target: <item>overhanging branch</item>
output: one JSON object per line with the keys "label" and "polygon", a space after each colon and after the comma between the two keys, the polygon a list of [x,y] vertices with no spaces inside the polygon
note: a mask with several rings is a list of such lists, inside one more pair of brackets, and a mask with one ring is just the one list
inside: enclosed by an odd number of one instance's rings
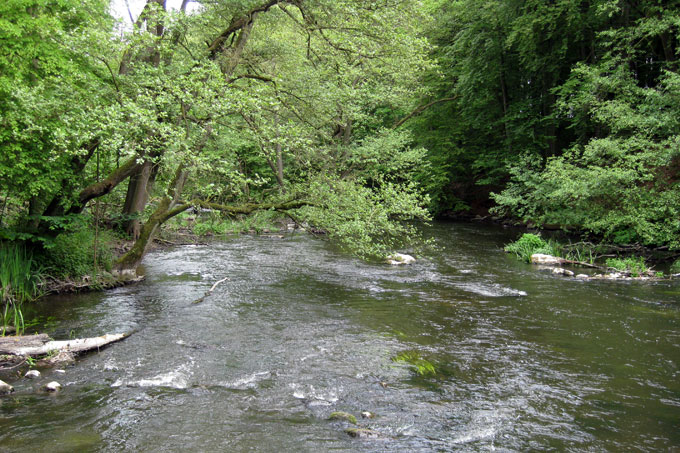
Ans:
{"label": "overhanging branch", "polygon": [[405,122],[414,117],[421,114],[423,112],[434,105],[444,102],[450,102],[456,100],[459,96],[455,96],[451,97],[443,98],[436,100],[432,101],[426,104],[422,105],[418,107],[406,116],[395,123],[392,127],[392,129],[396,129],[405,123]]}

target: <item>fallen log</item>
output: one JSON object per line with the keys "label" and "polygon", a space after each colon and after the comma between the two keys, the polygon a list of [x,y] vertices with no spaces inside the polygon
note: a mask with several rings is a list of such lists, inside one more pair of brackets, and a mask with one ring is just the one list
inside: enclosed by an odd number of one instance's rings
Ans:
{"label": "fallen log", "polygon": [[0,338],[0,355],[30,356],[35,357],[64,352],[71,353],[78,353],[101,348],[106,345],[126,338],[130,334],[108,334],[97,337],[60,341],[53,341],[45,334],[37,335],[5,337]]}

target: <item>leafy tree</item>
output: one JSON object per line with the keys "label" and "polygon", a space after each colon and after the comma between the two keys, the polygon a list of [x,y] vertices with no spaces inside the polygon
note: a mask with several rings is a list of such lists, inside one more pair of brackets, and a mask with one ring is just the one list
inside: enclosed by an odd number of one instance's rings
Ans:
{"label": "leafy tree", "polygon": [[[427,201],[420,188],[409,180],[423,153],[411,147],[407,132],[386,130],[386,111],[405,109],[420,90],[419,75],[429,67],[426,39],[421,36],[418,18],[426,19],[417,1],[294,0],[205,1],[196,13],[186,14],[186,1],[177,12],[167,11],[165,1],[148,0],[132,30],[118,37],[100,1],[82,6],[63,1],[64,15],[56,15],[41,1],[37,10],[25,10],[23,0],[11,0],[11,12],[33,27],[36,14],[54,31],[35,44],[47,46],[42,53],[61,57],[39,81],[30,81],[31,65],[24,66],[25,80],[2,83],[11,92],[3,96],[7,120],[3,128],[6,161],[0,163],[5,182],[1,189],[16,221],[8,236],[23,226],[24,234],[38,238],[63,231],[64,219],[89,213],[99,217],[98,200],[105,196],[108,213],[116,210],[136,243],[114,268],[121,275],[132,273],[159,227],[173,216],[193,206],[211,207],[228,215],[247,214],[260,209],[274,209],[315,224],[363,256],[380,254],[414,231],[398,220],[428,215],[420,206]],[[33,39],[29,29],[18,27],[22,39]],[[76,22],[81,15],[93,20]]]}

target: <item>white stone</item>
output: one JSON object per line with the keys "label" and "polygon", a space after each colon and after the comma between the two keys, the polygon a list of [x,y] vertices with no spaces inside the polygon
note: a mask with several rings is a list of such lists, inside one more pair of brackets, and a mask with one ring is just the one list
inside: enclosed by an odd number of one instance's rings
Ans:
{"label": "white stone", "polygon": [[583,279],[587,279],[590,277],[586,274],[578,274],[577,273],[576,278]]}
{"label": "white stone", "polygon": [[57,369],[53,371],[56,373],[63,374],[65,374],[65,370],[61,369]]}
{"label": "white stone", "polygon": [[531,263],[536,264],[544,264],[548,265],[555,264],[561,264],[565,261],[561,258],[549,255],[543,254],[532,254],[531,257]]}
{"label": "white stone", "polygon": [[32,379],[40,377],[41,373],[37,370],[30,370],[23,376],[30,379]]}
{"label": "white stone", "polygon": [[574,272],[571,271],[563,268],[553,268],[552,271],[553,274],[558,274],[568,276],[574,276]]}
{"label": "white stone", "polygon": [[362,411],[361,414],[362,418],[366,418],[369,419],[374,418],[374,414],[368,411]]}
{"label": "white stone", "polygon": [[47,383],[44,387],[44,389],[50,392],[55,392],[61,389],[61,385],[57,382],[55,381],[54,381]]}
{"label": "white stone", "polygon": [[415,258],[409,255],[405,254],[397,253],[387,256],[387,263],[393,265],[397,265],[410,264],[415,262]]}
{"label": "white stone", "polygon": [[14,391],[14,388],[10,385],[1,380],[0,381],[0,395],[4,394],[8,394]]}

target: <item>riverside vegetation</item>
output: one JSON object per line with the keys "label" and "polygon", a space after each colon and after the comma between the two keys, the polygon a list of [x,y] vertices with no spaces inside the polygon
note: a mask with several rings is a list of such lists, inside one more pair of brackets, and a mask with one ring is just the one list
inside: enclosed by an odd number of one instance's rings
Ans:
{"label": "riverside vegetation", "polygon": [[[414,220],[428,220],[435,216],[485,216],[565,230],[616,245],[631,244],[668,251],[669,260],[680,247],[680,78],[678,62],[680,10],[678,2],[603,0],[590,1],[444,0],[255,0],[181,1],[174,10],[163,0],[146,0],[142,13],[126,26],[111,15],[109,0],[8,0],[0,6],[0,226],[3,324],[22,325],[20,305],[47,290],[40,282],[75,281],[72,287],[97,286],[134,278],[139,264],[164,224],[199,234],[273,230],[281,218],[323,233],[346,250],[368,259],[378,259],[421,240]],[[568,252],[581,261],[597,256],[597,247],[572,247]],[[635,260],[625,267],[642,271]],[[548,241],[538,248],[561,247]]]}

